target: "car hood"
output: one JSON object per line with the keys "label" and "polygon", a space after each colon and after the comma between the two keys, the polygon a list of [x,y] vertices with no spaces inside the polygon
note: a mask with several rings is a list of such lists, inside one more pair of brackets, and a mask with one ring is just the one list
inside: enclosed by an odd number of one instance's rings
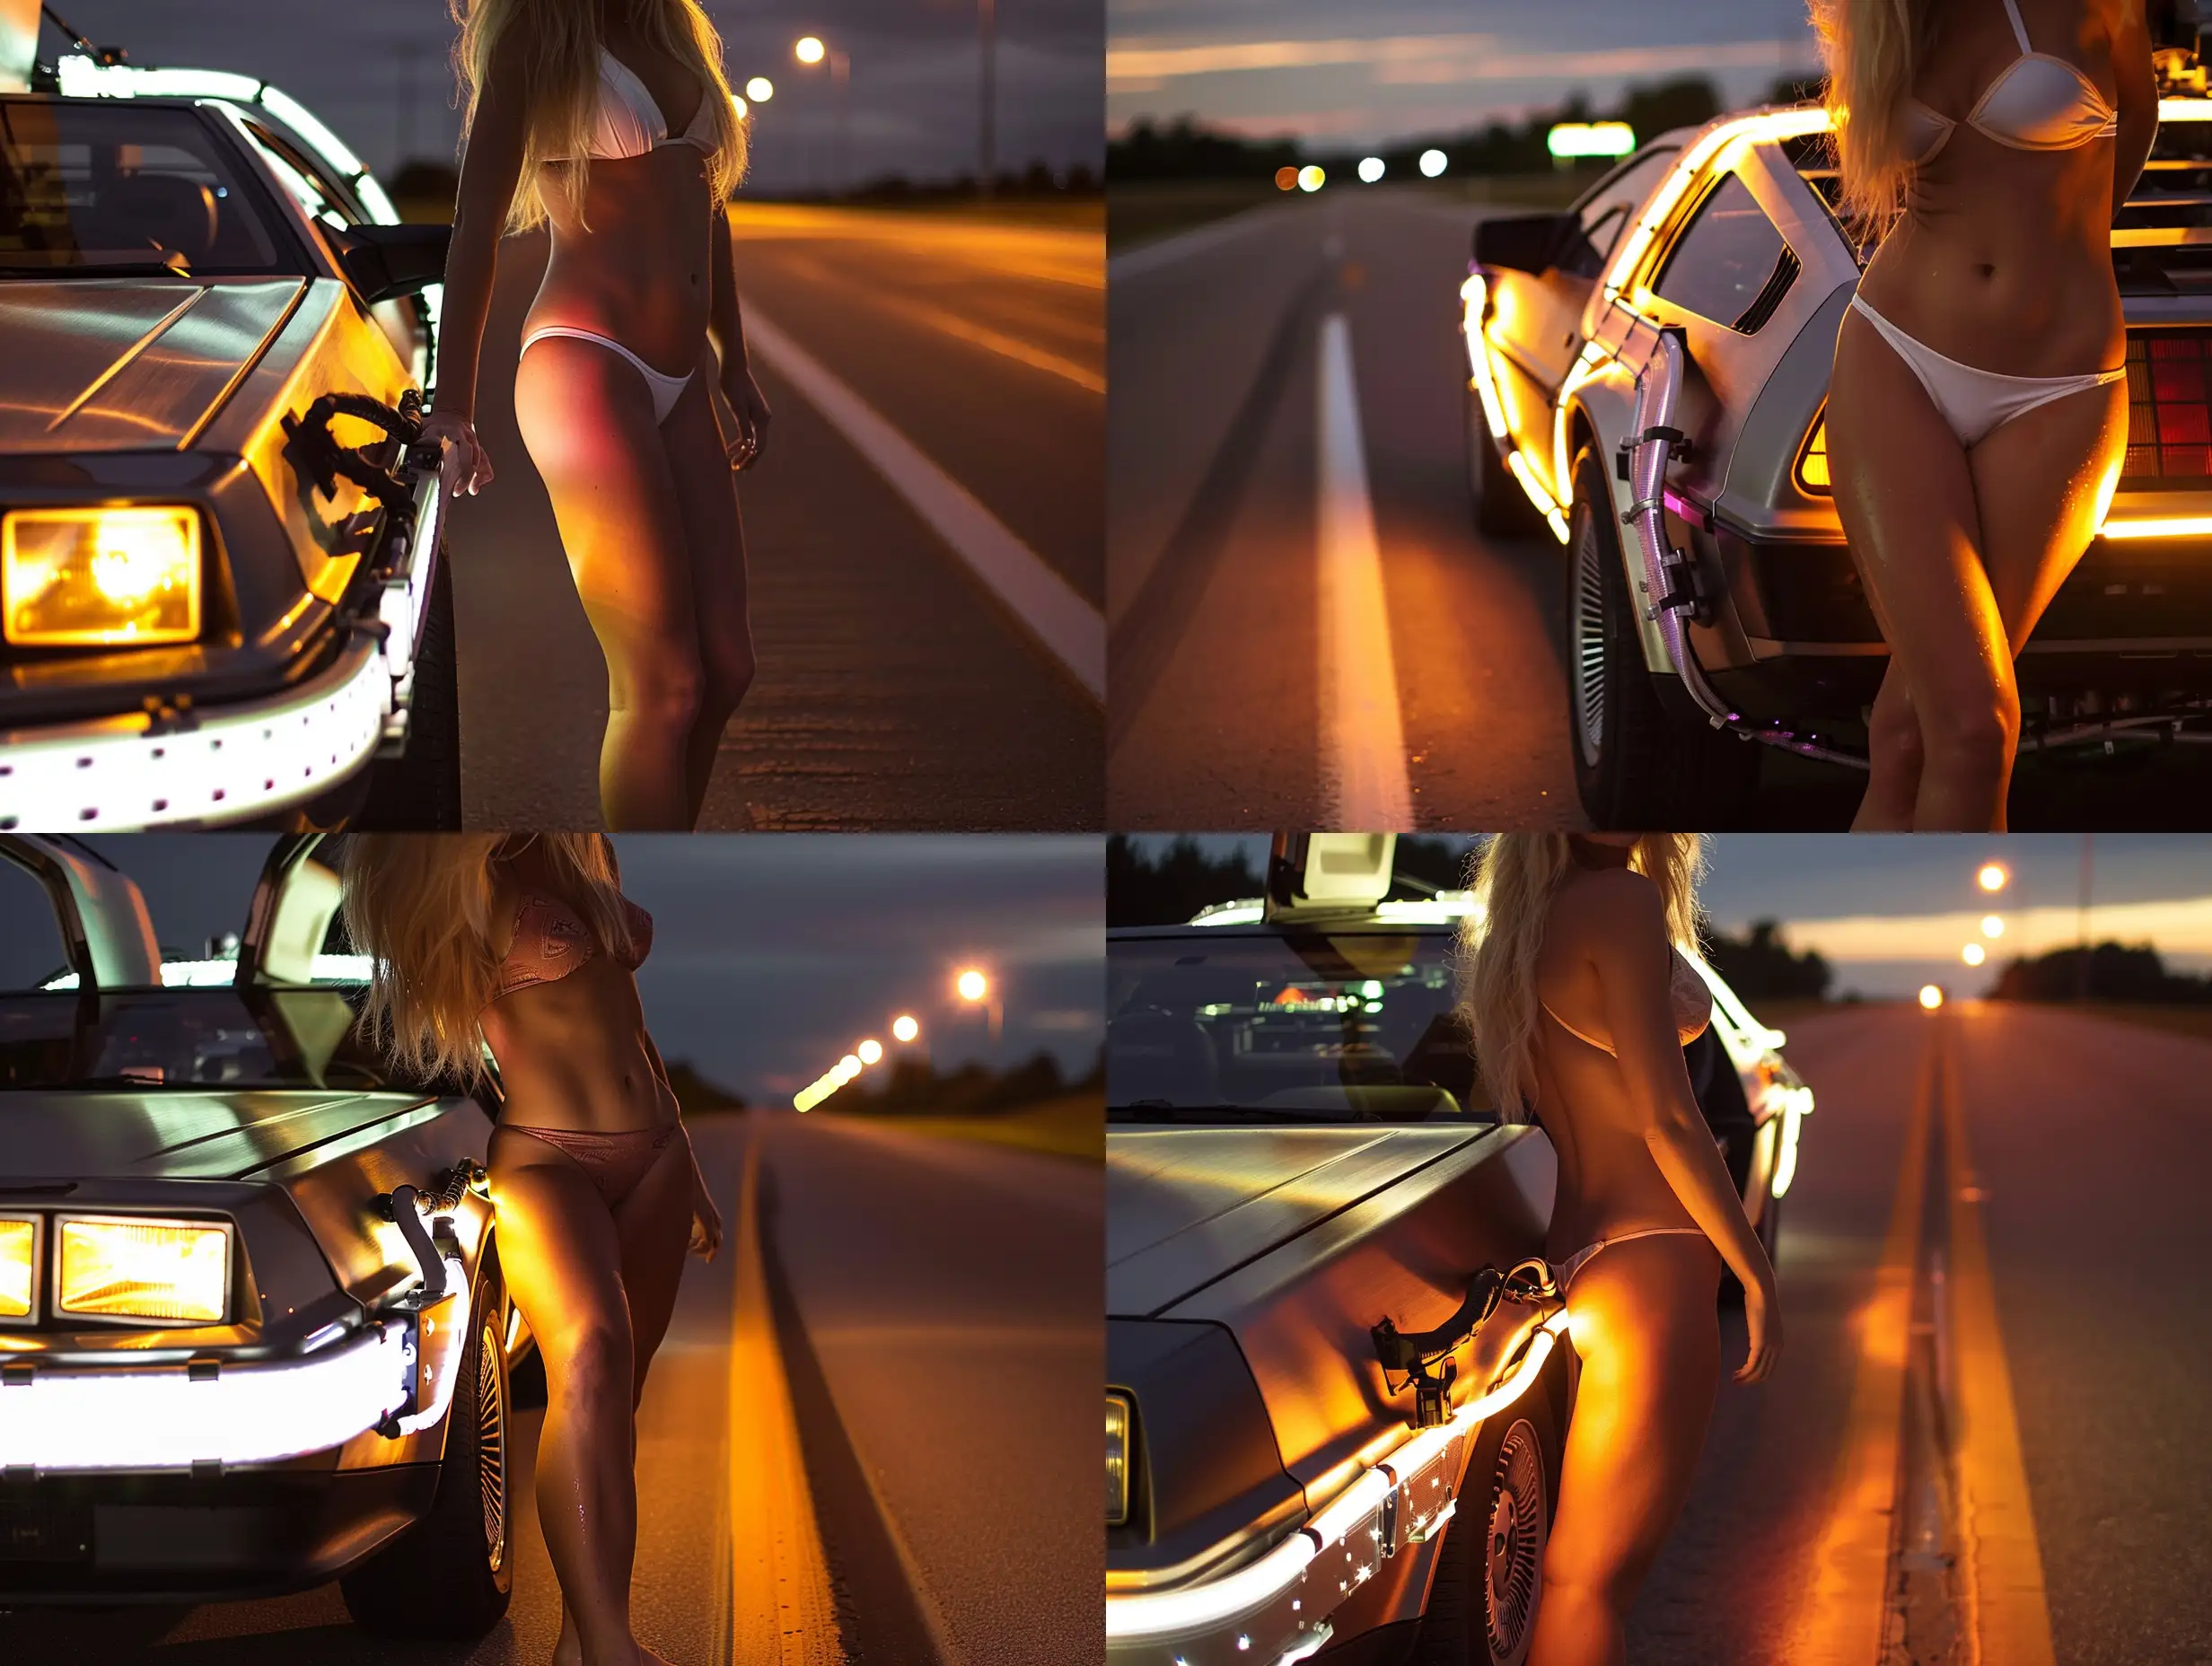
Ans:
{"label": "car hood", "polygon": [[205,427],[274,338],[308,285],[303,278],[190,281],[167,278],[0,282],[0,338],[8,346],[0,366],[0,453],[138,451],[180,448]]}
{"label": "car hood", "polygon": [[1411,1174],[1496,1131],[1491,1125],[1462,1124],[1449,1127],[1162,1128],[1113,1129],[1107,1138],[1107,1312],[1120,1317],[1156,1312]]}
{"label": "car hood", "polygon": [[145,1090],[0,1092],[0,1194],[11,1180],[114,1177],[219,1179],[248,1179],[311,1148],[331,1149],[353,1136],[391,1130],[434,1111],[435,1102],[420,1094],[317,1091]]}

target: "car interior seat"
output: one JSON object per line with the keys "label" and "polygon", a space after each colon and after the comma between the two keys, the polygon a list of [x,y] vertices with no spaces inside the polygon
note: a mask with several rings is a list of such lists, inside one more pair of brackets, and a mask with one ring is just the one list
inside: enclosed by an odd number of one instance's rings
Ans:
{"label": "car interior seat", "polygon": [[1195,1019],[1155,1008],[1119,1014],[1109,1022],[1107,1039],[1107,1087],[1109,1105],[1122,1107],[1148,1104],[1209,1106],[1221,1104],[1217,1063],[1210,1037]]}
{"label": "car interior seat", "polygon": [[219,202],[210,186],[176,174],[133,173],[105,185],[100,193],[96,225],[100,248],[145,250],[157,259],[175,253],[195,267],[207,262],[215,248],[220,227]]}

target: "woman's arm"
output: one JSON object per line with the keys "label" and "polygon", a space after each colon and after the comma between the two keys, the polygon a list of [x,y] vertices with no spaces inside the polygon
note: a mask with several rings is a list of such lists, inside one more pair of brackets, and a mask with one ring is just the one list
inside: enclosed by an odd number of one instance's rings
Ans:
{"label": "woman's arm", "polygon": [[710,244],[710,328],[720,358],[720,383],[736,428],[728,448],[733,469],[742,469],[759,459],[771,412],[751,375],[734,272],[733,236],[725,205],[716,205]]}
{"label": "woman's arm", "polygon": [[[710,1261],[718,1249],[723,1236],[723,1223],[698,1162],[696,1149],[686,1134],[686,1144],[691,1162],[693,1179],[693,1226],[689,1249]],[[645,1038],[645,1049],[653,1071],[663,1092],[678,1109],[678,1121],[681,1121],[680,1108],[670,1083],[665,1064],[649,1033]]]}
{"label": "woman's arm", "polygon": [[1754,1381],[1765,1374],[1779,1345],[1774,1274],[1697,1103],[1688,1075],[1672,1012],[1670,957],[1663,908],[1657,889],[1640,875],[1625,872],[1613,881],[1603,927],[1589,934],[1588,958],[1599,978],[1608,1025],[1637,1124],[1658,1167],[1694,1222],[1707,1236],[1745,1289],[1751,1348],[1738,1380]]}
{"label": "woman's arm", "polygon": [[2116,142],[2113,206],[2115,217],[2134,189],[2150,153],[2159,122],[2159,102],[2145,0],[2119,0],[2112,46],[2114,68],[2118,83],[2118,130]]}
{"label": "woman's arm", "polygon": [[475,435],[473,419],[482,340],[491,301],[499,244],[521,172],[527,136],[522,22],[518,16],[496,42],[462,158],[442,305],[438,381],[434,414],[426,424],[426,435],[453,443],[451,475],[454,493],[475,490],[493,476]]}

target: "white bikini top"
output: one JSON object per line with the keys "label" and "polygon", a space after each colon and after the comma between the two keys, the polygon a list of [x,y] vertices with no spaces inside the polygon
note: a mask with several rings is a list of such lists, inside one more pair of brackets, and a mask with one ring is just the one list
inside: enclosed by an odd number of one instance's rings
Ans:
{"label": "white bikini top", "polygon": [[602,47],[600,53],[599,88],[594,129],[588,155],[594,160],[632,158],[669,145],[687,145],[709,153],[715,144],[707,110],[712,90],[703,92],[698,106],[686,131],[672,138],[661,110],[648,89],[636,73]]}
{"label": "white bikini top", "polygon": [[[1701,975],[1679,951],[1671,947],[1670,999],[1679,1040],[1685,1046],[1710,1024],[1713,1002],[1710,990]],[[1617,1057],[1611,1043],[1576,1028],[1540,998],[1541,1008],[1571,1035],[1592,1047]]]}
{"label": "white bikini top", "polygon": [[[2117,135],[2117,112],[2084,71],[2064,59],[2032,50],[2014,0],[2003,0],[2022,54],[1993,80],[1963,123],[2011,149],[2063,152]],[[1907,152],[1918,165],[1932,162],[1961,124],[1915,98],[1909,101],[1904,114]]]}

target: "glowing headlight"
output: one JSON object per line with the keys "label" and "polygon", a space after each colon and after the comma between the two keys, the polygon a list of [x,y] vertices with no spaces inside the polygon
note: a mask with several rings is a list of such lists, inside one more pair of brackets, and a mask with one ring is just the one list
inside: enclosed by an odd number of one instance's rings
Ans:
{"label": "glowing headlight", "polygon": [[35,1217],[0,1217],[0,1320],[32,1318],[35,1307],[40,1241],[40,1221]]}
{"label": "glowing headlight", "polygon": [[220,1323],[225,1319],[230,1282],[230,1228],[222,1223],[133,1217],[63,1217],[57,1219],[58,1241],[57,1311],[93,1318],[149,1322]]}
{"label": "glowing headlight", "polygon": [[1117,1525],[1126,1522],[1128,1512],[1130,1432],[1133,1408],[1128,1397],[1110,1391],[1106,1396],[1106,1513],[1109,1524]]}
{"label": "glowing headlight", "polygon": [[17,510],[0,517],[0,621],[8,643],[33,645],[162,644],[196,640],[201,629],[201,529],[199,513],[190,506]]}

